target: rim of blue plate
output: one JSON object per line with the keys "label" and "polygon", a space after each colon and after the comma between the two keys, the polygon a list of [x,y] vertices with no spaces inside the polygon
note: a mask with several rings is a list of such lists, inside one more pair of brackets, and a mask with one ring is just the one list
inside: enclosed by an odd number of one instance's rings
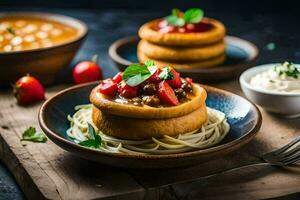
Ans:
{"label": "rim of blue plate", "polygon": [[120,158],[126,158],[149,159],[171,159],[181,157],[192,157],[196,155],[201,155],[209,154],[224,150],[233,147],[254,137],[259,130],[261,126],[262,122],[262,117],[260,112],[256,105],[244,98],[231,92],[210,86],[205,85],[201,85],[207,90],[219,93],[226,95],[232,95],[240,97],[247,101],[251,105],[252,105],[257,116],[255,124],[249,131],[240,137],[234,140],[229,142],[204,149],[196,150],[187,152],[172,154],[162,155],[140,154],[124,154],[120,153],[104,152],[97,150],[92,149],[83,147],[73,142],[72,142],[65,138],[59,133],[53,131],[49,129],[44,119],[45,111],[54,100],[64,94],[81,88],[88,87],[94,85],[96,86],[99,82],[94,82],[77,85],[64,89],[45,101],[39,109],[38,118],[40,126],[47,136],[55,143],[57,141],[75,149],[81,152],[89,153],[94,154],[98,154]]}

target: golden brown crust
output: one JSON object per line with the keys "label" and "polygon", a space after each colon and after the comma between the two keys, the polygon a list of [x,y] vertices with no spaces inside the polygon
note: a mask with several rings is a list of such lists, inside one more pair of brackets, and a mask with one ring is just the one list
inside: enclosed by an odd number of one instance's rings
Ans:
{"label": "golden brown crust", "polygon": [[221,55],[210,59],[199,61],[195,61],[175,62],[162,60],[158,60],[148,57],[140,51],[137,51],[137,55],[140,63],[141,62],[142,63],[147,60],[153,60],[158,67],[172,66],[175,69],[188,69],[205,68],[216,67],[224,62],[226,58],[226,55],[224,54]]}
{"label": "golden brown crust", "polygon": [[157,19],[144,24],[139,30],[139,37],[150,42],[155,43],[160,45],[183,46],[201,45],[205,45],[209,44],[214,43],[223,39],[225,35],[225,28],[223,24],[219,21],[211,18],[205,18],[202,20],[213,25],[212,29],[205,32],[195,33],[161,33],[153,29],[153,28],[161,19]]}
{"label": "golden brown crust", "polygon": [[101,112],[98,108],[94,107],[93,109],[92,118],[94,123],[100,131],[101,130],[104,134],[124,139],[139,140],[145,139],[149,139],[153,137],[158,138],[163,137],[163,135],[176,136],[176,135],[186,133],[200,128],[206,122],[207,118],[207,113],[205,103],[203,103],[199,108],[192,112],[186,115],[180,117],[164,119],[140,119],[124,117],[117,116]]}
{"label": "golden brown crust", "polygon": [[193,84],[193,91],[194,97],[190,100],[184,103],[182,103],[176,106],[166,107],[157,108],[144,105],[145,106],[137,106],[130,104],[123,104],[115,102],[109,99],[104,95],[99,92],[99,86],[95,87],[92,91],[90,95],[90,100],[93,105],[98,108],[103,112],[109,114],[126,117],[138,118],[151,119],[157,119],[170,118],[182,116],[187,114],[197,109],[205,102],[207,94],[205,90],[197,84]]}
{"label": "golden brown crust", "polygon": [[225,44],[223,40],[220,41],[216,43],[204,46],[181,47],[175,46],[164,46],[151,43],[145,40],[141,40],[138,45],[138,51],[153,59],[161,60],[176,61],[196,61],[205,60],[219,56],[225,53]]}

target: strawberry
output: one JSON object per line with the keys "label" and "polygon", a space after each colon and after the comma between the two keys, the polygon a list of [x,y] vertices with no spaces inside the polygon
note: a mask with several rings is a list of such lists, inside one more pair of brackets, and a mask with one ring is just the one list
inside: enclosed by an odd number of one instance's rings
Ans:
{"label": "strawberry", "polygon": [[102,72],[101,68],[97,63],[97,58],[95,55],[92,60],[93,61],[84,61],[80,62],[76,65],[75,66],[73,70],[73,78],[75,83],[78,84],[90,82],[95,81],[102,79]]}
{"label": "strawberry", "polygon": [[126,98],[132,98],[137,96],[138,94],[138,87],[136,86],[134,87],[130,86],[124,82],[121,82],[119,85],[119,91],[120,95]]}
{"label": "strawberry", "polygon": [[107,95],[112,95],[110,96],[116,95],[117,91],[118,91],[118,87],[117,83],[114,83],[114,82],[110,80],[105,82],[100,83],[99,89],[100,93]]}
{"label": "strawberry", "polygon": [[149,82],[153,82],[156,83],[161,81],[160,77],[159,79],[159,74],[161,73],[161,69],[158,68],[149,78],[149,80],[148,78]]}
{"label": "strawberry", "polygon": [[175,94],[173,89],[171,87],[166,81],[162,81],[161,83],[160,81],[158,88],[158,92],[157,94],[160,100],[165,103],[172,106],[175,106],[179,104],[179,102]]}
{"label": "strawberry", "polygon": [[45,94],[44,89],[40,82],[35,78],[29,75],[22,77],[15,83],[14,88],[14,94],[19,104],[27,105],[35,102],[40,101],[45,99]]}
{"label": "strawberry", "polygon": [[181,78],[180,77],[180,73],[179,73],[172,68],[171,70],[171,74],[172,73],[174,78],[170,80],[167,80],[167,83],[173,88],[180,88],[182,84]]}
{"label": "strawberry", "polygon": [[118,72],[112,79],[112,80],[114,83],[118,83],[122,81],[122,72]]}

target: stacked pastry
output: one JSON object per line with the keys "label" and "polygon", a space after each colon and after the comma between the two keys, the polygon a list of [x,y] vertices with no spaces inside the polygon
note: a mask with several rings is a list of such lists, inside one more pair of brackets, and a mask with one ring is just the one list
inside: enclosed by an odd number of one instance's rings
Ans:
{"label": "stacked pastry", "polygon": [[[166,135],[171,136],[175,136],[197,130],[207,121],[207,110],[205,102],[207,94],[204,88],[197,84],[193,83],[191,78],[184,79],[180,77],[180,74],[170,67],[166,67],[162,69],[158,69],[155,64],[146,64],[141,65],[134,64],[127,67],[123,73],[118,73],[114,78],[104,80],[96,87],[91,91],[90,100],[93,105],[92,117],[93,123],[97,128],[107,135],[123,139],[140,140],[155,138],[162,138]],[[148,78],[144,79],[137,78],[144,76],[148,72]],[[152,75],[148,68],[155,71]]]}
{"label": "stacked pastry", "polygon": [[176,9],[173,14],[163,19],[157,19],[149,22],[143,25],[142,26],[139,31],[139,35],[141,39],[138,46],[138,57],[140,62],[150,59],[155,61],[158,65],[162,66],[171,65],[178,69],[187,68],[201,68],[217,66],[224,62],[225,58],[225,42],[224,44],[225,29],[224,25],[219,21],[211,18],[203,18],[203,11],[199,9],[191,9],[183,13]]}

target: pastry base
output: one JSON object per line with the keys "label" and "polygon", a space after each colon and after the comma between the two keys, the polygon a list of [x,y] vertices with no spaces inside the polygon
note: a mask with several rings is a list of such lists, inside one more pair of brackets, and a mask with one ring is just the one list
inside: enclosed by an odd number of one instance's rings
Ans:
{"label": "pastry base", "polygon": [[159,60],[151,58],[147,56],[143,53],[141,51],[137,51],[137,55],[140,63],[142,63],[147,60],[153,60],[157,66],[161,67],[170,66],[171,66],[176,69],[188,69],[207,68],[216,67],[221,64],[225,62],[226,57],[225,54],[209,59],[200,61],[196,61],[190,62],[192,61],[180,62],[169,61],[163,60]]}
{"label": "pastry base", "polygon": [[137,140],[150,139],[153,137],[157,138],[161,138],[165,135],[174,136],[192,131],[200,128],[206,122],[207,118],[207,112],[206,107],[204,102],[199,108],[192,112],[183,116],[173,118],[161,119],[140,119],[125,117],[118,116],[105,113],[100,111],[97,107],[93,107],[92,119],[95,126],[105,134],[110,136],[117,137],[123,139]]}
{"label": "pastry base", "polygon": [[223,40],[220,41],[216,43],[204,46],[181,47],[175,46],[163,46],[151,43],[145,40],[141,40],[138,45],[138,51],[153,59],[159,60],[178,61],[197,61],[210,59],[224,54],[225,52],[225,44]]}
{"label": "pastry base", "polygon": [[132,104],[123,104],[113,101],[108,97],[104,95],[99,92],[99,86],[95,87],[92,91],[90,95],[90,99],[91,103],[102,111],[108,114],[126,117],[138,118],[147,119],[157,119],[170,118],[182,116],[187,114],[197,109],[205,102],[207,94],[205,90],[199,85],[194,83],[193,86],[193,94],[192,99],[188,101],[180,104],[176,106],[164,107],[159,107],[159,108],[147,106],[148,105],[140,106],[136,106]]}
{"label": "pastry base", "polygon": [[211,44],[219,41],[223,39],[225,35],[225,28],[223,24],[219,21],[211,18],[205,18],[202,20],[213,25],[213,29],[203,32],[197,33],[161,33],[153,29],[161,19],[157,19],[149,22],[141,26],[138,33],[141,38],[150,42],[161,45],[180,46],[185,46],[206,45]]}

